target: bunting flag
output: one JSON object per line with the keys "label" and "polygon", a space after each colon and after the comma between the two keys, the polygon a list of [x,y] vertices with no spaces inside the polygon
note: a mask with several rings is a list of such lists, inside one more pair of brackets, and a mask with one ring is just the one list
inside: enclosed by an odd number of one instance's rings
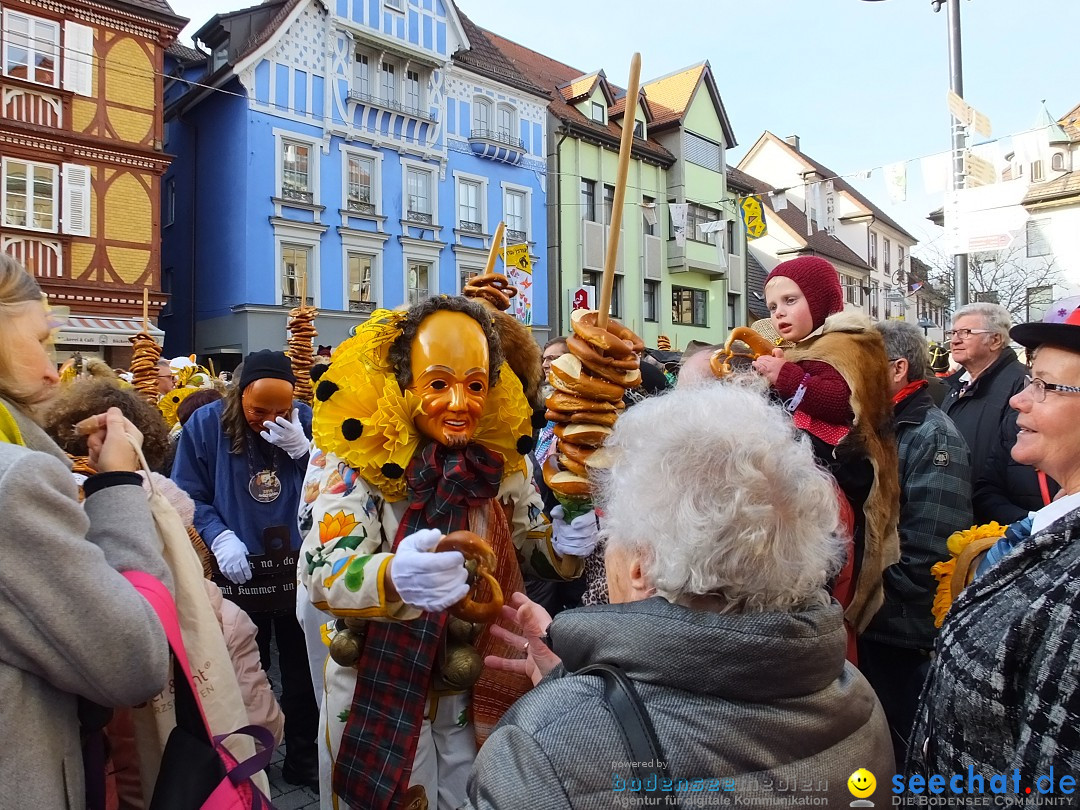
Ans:
{"label": "bunting flag", "polygon": [[684,203],[671,203],[669,206],[669,211],[676,244],[681,247],[685,246],[686,236],[686,227],[688,204]]}
{"label": "bunting flag", "polygon": [[915,282],[910,285],[912,293],[916,292],[924,286],[922,282]]}
{"label": "bunting flag", "polygon": [[820,190],[820,182],[815,182],[804,187],[804,192],[806,223],[807,226],[806,235],[811,236],[814,232],[816,221],[815,213],[818,207],[820,200],[819,192]]}
{"label": "bunting flag", "polygon": [[824,228],[829,236],[835,236],[836,228],[837,224],[835,206],[835,189],[833,180],[829,180],[825,183],[823,212],[824,216]]}
{"label": "bunting flag", "polygon": [[717,233],[716,243],[718,250],[718,263],[722,269],[727,270],[726,245],[726,232],[727,220],[719,220],[710,222],[702,223],[697,226],[698,231],[706,236],[706,242],[708,234]]}
{"label": "bunting flag", "polygon": [[786,190],[775,191],[769,192],[770,203],[773,210],[778,212],[787,209],[787,199]]}
{"label": "bunting flag", "polygon": [[509,283],[517,289],[517,295],[511,298],[511,310],[515,317],[525,325],[532,326],[532,307],[531,303],[532,289],[532,261],[527,244],[507,245],[501,253],[504,263],[505,274]]}
{"label": "bunting flag", "polygon": [[890,199],[893,204],[901,203],[906,201],[907,179],[906,162],[897,162],[884,166],[884,175],[886,186]]}
{"label": "bunting flag", "polygon": [[855,178],[862,180],[868,180],[872,177],[873,169],[866,169],[855,172]]}
{"label": "bunting flag", "polygon": [[651,227],[655,227],[658,221],[656,211],[656,203],[642,203],[643,215],[645,220],[649,225]]}
{"label": "bunting flag", "polygon": [[950,180],[952,172],[951,155],[950,151],[924,157],[920,161],[920,166],[923,177],[925,192],[929,195],[938,195],[950,187]]}
{"label": "bunting flag", "polygon": [[740,199],[740,212],[748,241],[767,235],[767,228],[762,201],[760,195],[753,195]]}

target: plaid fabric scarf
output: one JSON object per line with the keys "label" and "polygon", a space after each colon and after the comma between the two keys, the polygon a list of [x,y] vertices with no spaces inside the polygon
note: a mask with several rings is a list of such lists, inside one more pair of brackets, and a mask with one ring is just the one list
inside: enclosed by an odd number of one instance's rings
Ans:
{"label": "plaid fabric scarf", "polygon": [[[333,774],[333,792],[355,807],[382,810],[399,807],[407,789],[435,663],[447,614],[426,614],[410,622],[369,622],[364,649],[358,664],[352,708],[345,725]],[[395,538],[394,550],[405,536],[421,529],[434,528],[445,533],[468,528],[469,510],[492,499],[498,492],[503,466],[503,458],[473,443],[458,451],[433,442],[413,458],[406,472],[410,501]]]}

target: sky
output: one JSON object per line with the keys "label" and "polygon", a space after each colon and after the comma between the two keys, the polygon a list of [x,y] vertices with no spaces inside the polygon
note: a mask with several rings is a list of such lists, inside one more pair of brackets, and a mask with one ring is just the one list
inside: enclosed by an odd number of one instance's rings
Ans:
{"label": "sky", "polygon": [[[615,84],[625,86],[633,51],[641,52],[643,82],[708,59],[738,143],[727,155],[733,166],[765,129],[781,137],[799,134],[803,151],[841,176],[944,151],[951,145],[946,95],[949,85],[947,8],[933,14],[930,0],[602,0],[461,0],[458,6],[474,23],[588,73],[601,67]],[[994,139],[1032,128],[1044,101],[1054,119],[1080,104],[1075,36],[1080,27],[1080,0],[946,0],[960,3],[965,101],[990,118]],[[924,217],[942,204],[942,194],[926,195],[917,162],[908,164],[908,202],[891,204],[879,168],[868,181],[848,179],[929,248],[942,232]],[[213,14],[250,5],[246,0],[170,0],[176,12],[193,20],[181,35],[184,41]]]}

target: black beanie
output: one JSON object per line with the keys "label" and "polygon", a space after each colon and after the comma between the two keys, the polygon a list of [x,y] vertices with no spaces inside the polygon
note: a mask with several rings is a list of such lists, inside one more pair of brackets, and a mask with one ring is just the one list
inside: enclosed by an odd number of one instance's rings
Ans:
{"label": "black beanie", "polygon": [[242,375],[239,382],[239,389],[242,393],[253,381],[266,378],[281,379],[295,385],[296,380],[291,367],[291,362],[284,352],[268,350],[259,350],[248,354],[243,362]]}

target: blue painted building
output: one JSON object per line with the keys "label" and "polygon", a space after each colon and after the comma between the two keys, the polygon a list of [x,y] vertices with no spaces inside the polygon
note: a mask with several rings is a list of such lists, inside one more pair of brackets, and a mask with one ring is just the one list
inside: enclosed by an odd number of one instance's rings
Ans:
{"label": "blue painted building", "polygon": [[[298,303],[301,290],[320,311],[318,343],[336,345],[375,307],[397,307],[433,294],[460,292],[463,277],[481,270],[496,224],[505,218],[516,239],[528,240],[533,257],[546,255],[544,143],[545,96],[522,77],[450,3],[435,0],[280,0],[212,17],[194,36],[208,53],[201,65],[190,51],[171,53],[173,82],[167,87],[166,151],[177,156],[163,183],[167,209],[162,248],[163,286],[173,299],[162,319],[169,354],[195,352],[229,368],[248,350],[284,346],[286,311]],[[530,318],[544,337],[547,320],[546,269],[535,265]]]}

